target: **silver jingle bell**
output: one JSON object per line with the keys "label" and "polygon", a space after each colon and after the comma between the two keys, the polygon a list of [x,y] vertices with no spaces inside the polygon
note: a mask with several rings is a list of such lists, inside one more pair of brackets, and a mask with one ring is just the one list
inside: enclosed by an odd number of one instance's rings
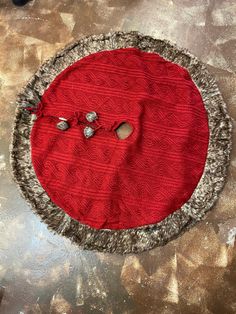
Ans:
{"label": "silver jingle bell", "polygon": [[91,111],[93,112],[90,112],[86,114],[86,118],[88,122],[92,122],[96,120],[97,119],[98,119],[97,113],[95,111]]}
{"label": "silver jingle bell", "polygon": [[84,136],[87,138],[89,138],[93,136],[94,134],[94,129],[92,127],[88,126],[85,127],[83,133],[84,131]]}
{"label": "silver jingle bell", "polygon": [[64,131],[68,129],[70,127],[68,122],[66,121],[61,121],[57,123],[57,128],[60,130]]}

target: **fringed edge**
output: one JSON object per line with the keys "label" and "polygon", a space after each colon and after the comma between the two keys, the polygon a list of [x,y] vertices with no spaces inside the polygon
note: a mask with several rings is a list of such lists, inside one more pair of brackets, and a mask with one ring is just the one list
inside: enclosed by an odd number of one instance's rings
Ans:
{"label": "fringed edge", "polygon": [[[226,106],[214,79],[207,70],[204,64],[186,50],[179,48],[168,41],[156,39],[134,32],[115,32],[107,34],[88,36],[69,45],[43,64],[18,96],[16,114],[10,151],[10,161],[14,178],[18,185],[23,196],[34,211],[48,227],[52,231],[68,238],[73,242],[85,249],[107,252],[114,252],[122,254],[142,252],[164,244],[181,234],[203,218],[208,210],[212,208],[224,184],[227,173],[232,143],[231,139],[232,123],[227,111]],[[89,54],[104,50],[110,50],[129,47],[135,47],[147,52],[156,52],[167,60],[186,68],[201,93],[208,116],[210,136],[207,158],[204,172],[191,198],[178,210],[160,222],[156,224],[130,229],[119,230],[95,229],[80,223],[69,216],[52,202],[38,181],[31,162],[30,143],[30,133],[33,122],[30,115],[22,110],[26,103],[32,106],[36,106],[44,92],[55,77],[68,66]]]}

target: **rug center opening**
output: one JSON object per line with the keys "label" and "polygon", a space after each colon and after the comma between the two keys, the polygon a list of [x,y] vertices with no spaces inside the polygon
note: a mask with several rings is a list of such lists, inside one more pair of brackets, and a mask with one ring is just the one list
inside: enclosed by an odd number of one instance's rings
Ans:
{"label": "rug center opening", "polygon": [[115,131],[118,138],[121,140],[127,139],[131,134],[133,132],[133,128],[131,124],[127,122],[122,122]]}

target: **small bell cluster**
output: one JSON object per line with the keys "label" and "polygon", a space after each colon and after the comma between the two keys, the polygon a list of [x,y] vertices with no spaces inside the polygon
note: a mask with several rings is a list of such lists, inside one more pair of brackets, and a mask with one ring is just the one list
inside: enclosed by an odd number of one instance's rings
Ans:
{"label": "small bell cluster", "polygon": [[[66,131],[70,126],[69,122],[64,118],[59,118],[60,122],[57,123],[57,128],[62,131]],[[95,130],[92,126],[88,125],[84,127],[83,133],[86,138],[89,138],[93,136],[95,132]],[[94,111],[87,113],[85,117],[86,117],[86,120],[90,123],[92,123],[98,119],[98,116],[96,112]]]}

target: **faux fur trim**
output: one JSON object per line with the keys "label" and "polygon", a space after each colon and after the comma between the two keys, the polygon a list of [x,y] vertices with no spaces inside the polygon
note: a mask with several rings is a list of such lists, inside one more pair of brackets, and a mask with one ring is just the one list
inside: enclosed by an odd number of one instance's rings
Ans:
{"label": "faux fur trim", "polygon": [[[177,236],[203,218],[205,214],[214,204],[223,186],[226,177],[232,143],[231,138],[232,124],[222,97],[214,79],[209,73],[204,64],[186,50],[180,48],[165,40],[160,40],[134,32],[117,32],[104,35],[88,36],[68,46],[42,65],[17,98],[17,107],[11,147],[11,163],[14,177],[20,188],[21,192],[32,208],[48,226],[52,230],[59,234],[70,238],[73,242],[86,249],[106,252],[127,253],[137,253],[163,245]],[[159,223],[132,229],[118,230],[96,230],[73,219],[53,203],[41,186],[36,176],[31,162],[30,143],[30,133],[33,122],[32,117],[22,109],[26,103],[36,107],[45,90],[57,75],[68,66],[85,56],[99,51],[117,49],[126,47],[135,47],[147,52],[156,52],[167,60],[175,63],[187,69],[200,92],[208,115],[210,134],[208,153],[204,172],[191,198],[178,210]]]}

